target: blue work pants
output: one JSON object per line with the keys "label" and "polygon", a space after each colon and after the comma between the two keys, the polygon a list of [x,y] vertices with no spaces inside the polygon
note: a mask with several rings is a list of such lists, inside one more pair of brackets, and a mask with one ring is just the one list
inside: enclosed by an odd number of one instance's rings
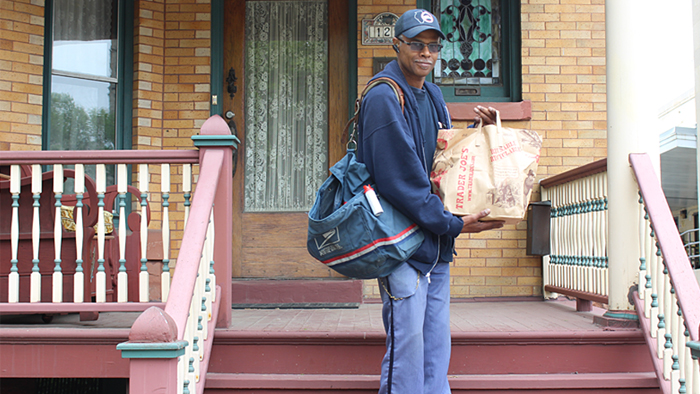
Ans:
{"label": "blue work pants", "polygon": [[449,264],[443,263],[437,264],[430,274],[429,280],[406,262],[388,277],[379,279],[379,284],[383,306],[383,321],[387,336],[386,344],[387,350],[382,362],[379,394],[451,394],[447,376],[450,358],[451,344],[449,309],[450,303],[450,285]]}

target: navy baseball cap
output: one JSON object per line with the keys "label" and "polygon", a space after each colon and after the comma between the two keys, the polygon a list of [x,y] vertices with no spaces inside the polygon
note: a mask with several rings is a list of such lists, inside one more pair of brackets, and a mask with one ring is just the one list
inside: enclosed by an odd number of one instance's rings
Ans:
{"label": "navy baseball cap", "polygon": [[395,25],[395,37],[402,35],[408,38],[412,38],[426,30],[436,30],[442,39],[446,38],[440,27],[438,20],[433,14],[423,9],[415,9],[406,12],[398,19]]}

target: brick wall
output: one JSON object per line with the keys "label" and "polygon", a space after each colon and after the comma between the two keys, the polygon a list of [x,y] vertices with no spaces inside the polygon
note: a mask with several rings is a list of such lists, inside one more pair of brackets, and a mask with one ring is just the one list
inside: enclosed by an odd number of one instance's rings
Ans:
{"label": "brick wall", "polygon": [[[527,121],[504,122],[504,126],[536,130],[544,139],[537,179],[545,178],[606,156],[605,31],[604,0],[521,0],[523,99],[532,102],[532,119]],[[463,234],[456,241],[457,256],[452,264],[452,298],[503,297],[524,297],[541,296],[541,258],[529,256],[525,253],[526,222],[481,234]],[[358,90],[362,88],[372,74],[372,58],[377,57],[391,57],[396,55],[390,47],[363,46],[358,34]],[[413,8],[414,1],[408,7],[402,2],[378,0],[359,0],[358,5],[358,31],[362,20],[372,18],[379,13],[388,11],[399,15],[406,10]],[[366,281],[364,291],[366,298],[377,298],[380,293],[375,281]],[[539,201],[539,190],[533,191],[533,200]],[[465,127],[468,122],[456,122],[455,127]]]}
{"label": "brick wall", "polygon": [[42,89],[44,17],[43,0],[8,1],[0,0],[0,150],[41,150]]}
{"label": "brick wall", "polygon": [[[198,133],[201,126],[208,117],[210,108],[210,0],[140,0],[135,13],[134,108],[134,131],[133,142],[136,149],[191,149],[193,145],[190,137]],[[177,253],[184,228],[184,196],[182,190],[182,166],[171,166],[171,177],[172,187],[169,199],[173,258],[177,258]],[[152,174],[151,201],[162,202],[160,194],[160,166],[151,166],[150,170]],[[158,226],[162,218],[156,213],[151,227]]]}

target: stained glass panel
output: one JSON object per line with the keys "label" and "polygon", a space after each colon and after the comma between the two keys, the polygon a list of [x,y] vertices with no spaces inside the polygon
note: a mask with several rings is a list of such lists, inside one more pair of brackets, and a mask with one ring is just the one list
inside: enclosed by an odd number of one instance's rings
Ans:
{"label": "stained glass panel", "polygon": [[441,28],[446,37],[443,41],[443,47],[434,71],[434,81],[441,85],[483,85],[494,86],[502,84],[501,55],[501,15],[500,0],[433,0],[434,11],[440,20]]}

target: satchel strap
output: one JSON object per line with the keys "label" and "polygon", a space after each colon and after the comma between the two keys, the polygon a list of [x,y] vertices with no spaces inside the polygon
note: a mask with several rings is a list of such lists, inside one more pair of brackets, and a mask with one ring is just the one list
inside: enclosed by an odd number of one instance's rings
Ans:
{"label": "satchel strap", "polygon": [[352,125],[352,131],[347,145],[347,149],[350,150],[350,144],[353,143],[356,148],[357,144],[355,139],[356,133],[356,124],[359,114],[362,102],[369,90],[382,83],[390,85],[400,105],[403,114],[404,111],[404,106],[405,102],[403,90],[401,88],[394,80],[388,77],[380,77],[369,82],[365,87],[360,95],[356,100],[355,105],[355,112],[352,118],[347,123],[343,131],[343,136],[347,135],[349,129]]}

